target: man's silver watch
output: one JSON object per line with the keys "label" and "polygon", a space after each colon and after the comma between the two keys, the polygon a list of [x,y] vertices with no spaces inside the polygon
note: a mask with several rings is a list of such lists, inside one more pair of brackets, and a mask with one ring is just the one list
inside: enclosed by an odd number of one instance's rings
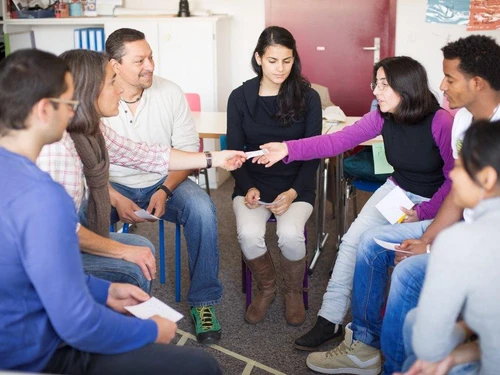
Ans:
{"label": "man's silver watch", "polygon": [[204,151],[204,152],[206,156],[206,160],[207,164],[206,167],[207,169],[212,167],[212,155],[210,151]]}

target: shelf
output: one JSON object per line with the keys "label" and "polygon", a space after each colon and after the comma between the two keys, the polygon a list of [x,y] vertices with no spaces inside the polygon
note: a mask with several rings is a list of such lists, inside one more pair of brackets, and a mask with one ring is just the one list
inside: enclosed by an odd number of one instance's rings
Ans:
{"label": "shelf", "polygon": [[12,19],[5,19],[2,23],[5,25],[10,25],[14,26],[19,25],[27,25],[34,26],[38,25],[43,26],[53,26],[76,25],[100,25],[115,18],[111,17],[67,17],[65,18],[44,18]]}

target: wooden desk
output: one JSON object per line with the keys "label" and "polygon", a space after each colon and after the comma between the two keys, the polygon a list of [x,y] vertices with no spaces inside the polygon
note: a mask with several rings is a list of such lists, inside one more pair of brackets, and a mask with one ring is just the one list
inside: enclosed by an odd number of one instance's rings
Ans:
{"label": "wooden desk", "polygon": [[213,138],[218,139],[221,135],[225,135],[227,131],[227,112],[192,112],[192,115],[195,121],[196,129],[199,134],[199,138]]}

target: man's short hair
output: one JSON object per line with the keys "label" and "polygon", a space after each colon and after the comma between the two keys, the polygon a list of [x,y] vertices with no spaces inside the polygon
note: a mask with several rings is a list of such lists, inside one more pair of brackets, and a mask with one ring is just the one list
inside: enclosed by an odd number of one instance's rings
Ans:
{"label": "man's short hair", "polygon": [[5,58],[0,64],[0,136],[11,130],[21,130],[27,127],[25,122],[35,104],[44,98],[58,97],[68,89],[64,76],[69,72],[69,68],[65,62],[53,54],[34,49],[18,50]]}
{"label": "man's short hair", "polygon": [[141,40],[145,40],[145,35],[140,31],[134,29],[126,28],[122,28],[117,30],[110,34],[106,41],[105,45],[107,54],[109,55],[110,59],[114,59],[121,63],[121,59],[125,54],[125,44]]}
{"label": "man's short hair", "polygon": [[461,38],[454,42],[452,42],[442,48],[444,58],[448,60],[456,59],[460,59],[459,70],[465,75],[469,77],[479,76],[487,81],[494,90],[500,91],[500,47],[493,38],[482,35],[472,35],[465,38]]}

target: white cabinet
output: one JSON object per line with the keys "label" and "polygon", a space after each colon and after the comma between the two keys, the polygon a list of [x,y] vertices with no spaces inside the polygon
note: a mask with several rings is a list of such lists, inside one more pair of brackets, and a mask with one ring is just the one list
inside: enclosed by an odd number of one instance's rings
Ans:
{"label": "white cabinet", "polygon": [[[147,40],[151,46],[156,67],[155,74],[171,80],[180,85],[184,92],[200,93],[202,111],[225,111],[228,97],[231,91],[230,52],[230,16],[220,16],[179,18],[165,17],[81,17],[33,19],[5,19],[3,23],[4,33],[10,33],[30,30],[34,31],[36,48],[58,54],[73,48],[73,30],[77,28],[94,27],[104,27],[106,37],[115,30],[123,27],[134,28],[144,32]],[[228,175],[222,171],[209,170],[211,187],[217,187]],[[205,148],[211,151],[219,148],[218,142],[214,140],[205,140]],[[5,14],[5,0],[0,0]]]}

